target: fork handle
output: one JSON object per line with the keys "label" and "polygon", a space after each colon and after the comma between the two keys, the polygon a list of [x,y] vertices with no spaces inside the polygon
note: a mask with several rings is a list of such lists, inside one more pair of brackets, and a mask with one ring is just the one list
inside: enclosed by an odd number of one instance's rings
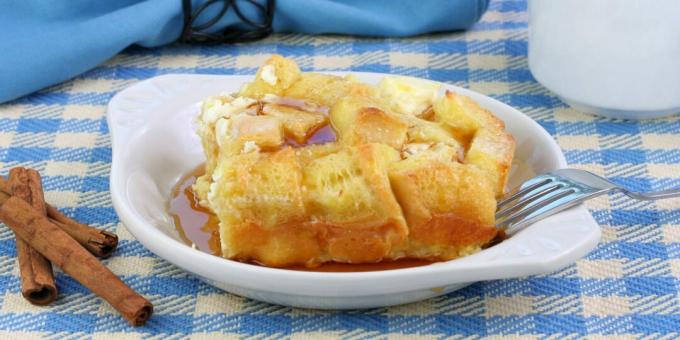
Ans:
{"label": "fork handle", "polygon": [[632,198],[640,200],[654,200],[672,198],[676,197],[680,197],[680,187],[675,189],[671,189],[654,192],[648,193],[642,193],[630,191],[623,189],[620,190],[626,195]]}

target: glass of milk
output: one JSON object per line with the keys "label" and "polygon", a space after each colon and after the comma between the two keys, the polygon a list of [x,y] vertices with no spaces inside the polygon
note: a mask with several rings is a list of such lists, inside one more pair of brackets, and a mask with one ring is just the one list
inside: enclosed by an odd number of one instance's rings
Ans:
{"label": "glass of milk", "polygon": [[534,77],[572,107],[582,111],[614,118],[633,119],[655,118],[680,113],[680,0],[529,0],[529,67]]}

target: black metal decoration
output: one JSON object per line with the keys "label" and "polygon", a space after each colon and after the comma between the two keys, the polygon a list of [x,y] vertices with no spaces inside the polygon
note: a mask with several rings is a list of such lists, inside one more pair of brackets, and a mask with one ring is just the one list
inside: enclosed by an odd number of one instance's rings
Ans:
{"label": "black metal decoration", "polygon": [[[192,0],[182,0],[184,23],[182,34],[179,40],[185,43],[202,44],[234,43],[255,41],[266,37],[273,32],[272,26],[275,4],[275,0],[267,0],[263,1],[251,0],[208,0],[203,3],[192,11]],[[237,17],[241,20],[238,24],[225,27],[222,31],[210,32],[208,30],[227,14],[231,8]],[[213,5],[222,6],[217,14],[202,24],[194,26],[194,24],[205,10]],[[239,6],[246,4],[254,7],[258,13],[257,18],[250,18],[244,15]]]}

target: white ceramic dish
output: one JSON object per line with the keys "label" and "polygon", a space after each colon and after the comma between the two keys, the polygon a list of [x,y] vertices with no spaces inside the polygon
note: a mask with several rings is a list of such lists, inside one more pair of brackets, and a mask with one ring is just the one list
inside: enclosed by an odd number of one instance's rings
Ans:
{"label": "white ceramic dish", "polygon": [[[477,281],[517,277],[554,271],[568,265],[594,248],[600,237],[600,229],[585,207],[576,207],[535,224],[500,244],[468,257],[421,267],[375,272],[337,273],[307,272],[268,268],[231,261],[195,250],[180,240],[167,209],[171,189],[182,176],[204,161],[199,140],[194,131],[193,119],[198,114],[200,101],[210,95],[237,91],[241,84],[252,79],[247,76],[166,75],[140,82],[118,93],[109,103],[108,121],[113,141],[113,159],[110,182],[113,204],[122,222],[137,239],[154,253],[211,284],[232,293],[271,303],[303,307],[331,309],[364,308],[402,304],[448,293]],[[449,85],[444,87],[471,97],[505,121],[508,129],[517,139],[516,163],[511,176],[512,185],[539,173],[566,166],[563,154],[551,137],[536,123],[515,109],[483,95]],[[361,81],[376,83],[385,75],[370,73],[355,73]]]}

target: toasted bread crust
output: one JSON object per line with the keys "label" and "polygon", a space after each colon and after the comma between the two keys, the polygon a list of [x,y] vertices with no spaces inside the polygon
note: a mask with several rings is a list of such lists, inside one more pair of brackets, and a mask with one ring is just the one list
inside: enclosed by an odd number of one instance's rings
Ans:
{"label": "toasted bread crust", "polygon": [[405,236],[395,231],[400,228],[401,221],[387,221],[384,225],[350,228],[316,222],[297,223],[280,225],[274,228],[266,228],[259,224],[251,223],[235,224],[221,231],[222,236],[230,246],[227,257],[242,261],[250,261],[273,267],[279,267],[295,265],[304,265],[312,267],[322,263],[332,261],[346,263],[373,263],[392,258],[391,254],[394,248],[404,243]]}
{"label": "toasted bread crust", "polygon": [[305,73],[293,84],[283,92],[283,95],[294,98],[304,98],[312,102],[329,107],[333,106],[337,102],[344,97],[349,95],[363,97],[375,97],[376,91],[374,88],[365,84],[355,82],[346,78],[330,75],[315,73]]}
{"label": "toasted bread crust", "polygon": [[261,98],[267,94],[281,95],[289,87],[300,79],[301,73],[299,67],[295,62],[280,55],[273,54],[258,71],[253,82],[246,84],[240,92],[240,95],[255,98]]}
{"label": "toasted bread crust", "polygon": [[457,258],[479,250],[496,237],[498,230],[492,225],[481,224],[473,220],[462,218],[455,214],[448,213],[446,214],[435,214],[428,222],[410,227],[408,257],[417,257],[441,260],[447,260]]}

